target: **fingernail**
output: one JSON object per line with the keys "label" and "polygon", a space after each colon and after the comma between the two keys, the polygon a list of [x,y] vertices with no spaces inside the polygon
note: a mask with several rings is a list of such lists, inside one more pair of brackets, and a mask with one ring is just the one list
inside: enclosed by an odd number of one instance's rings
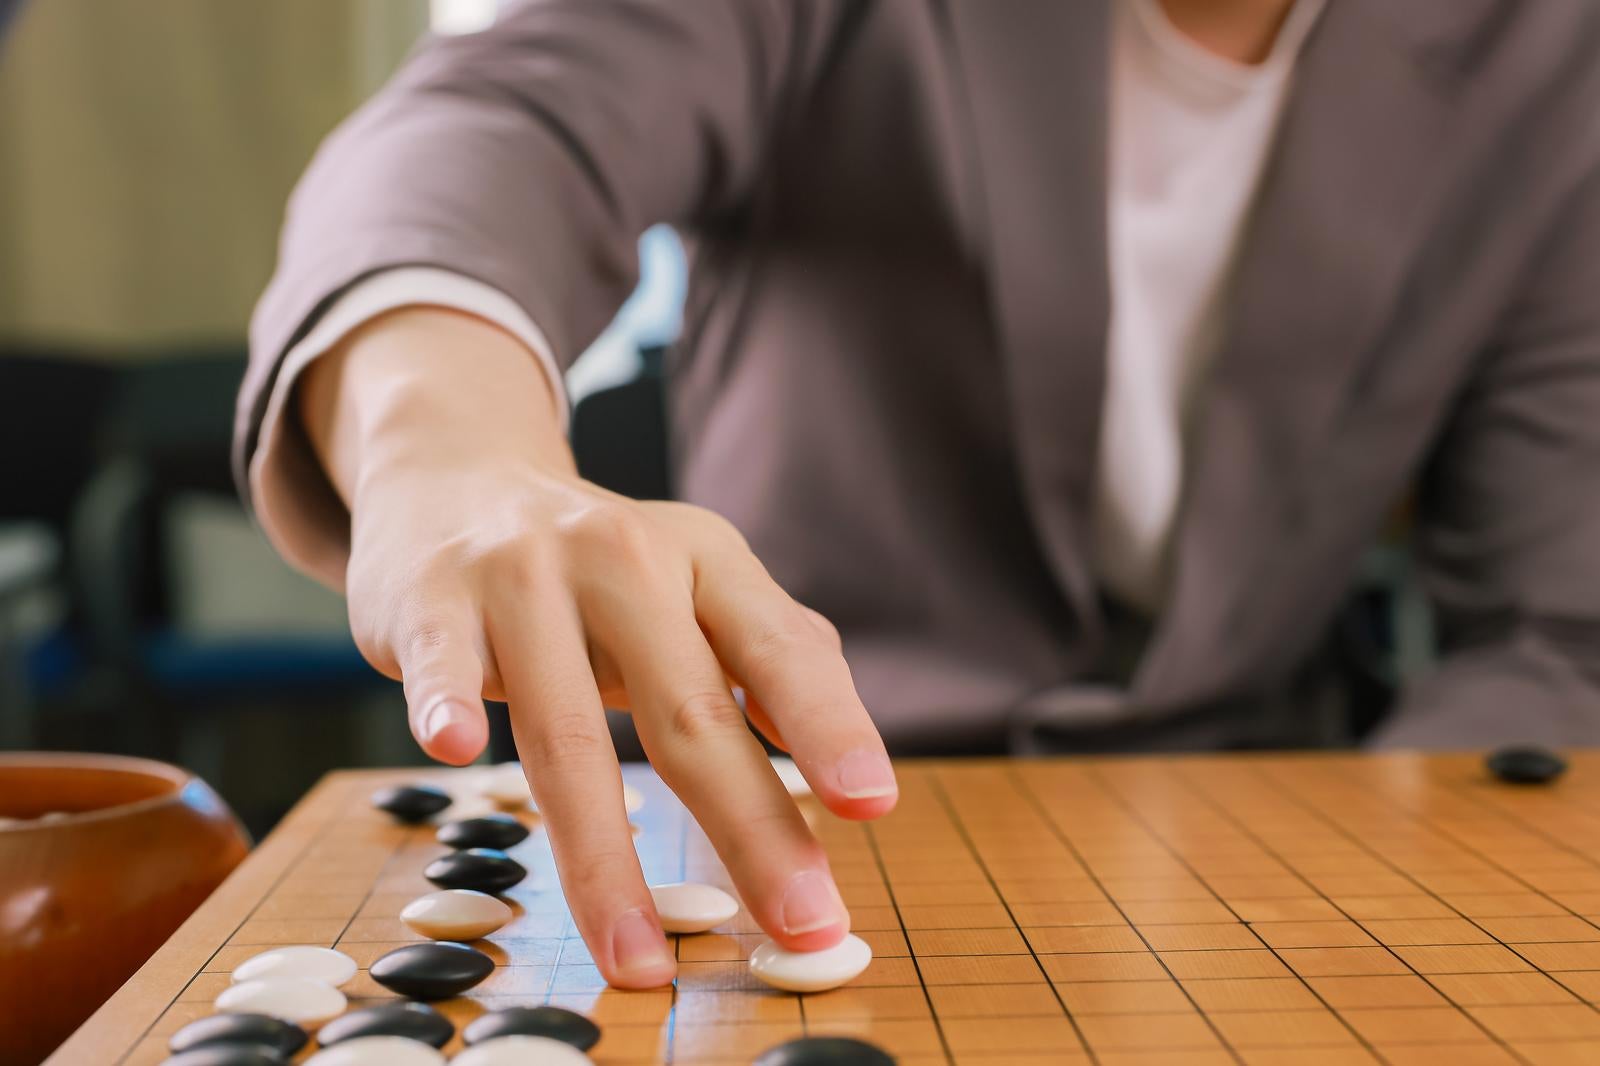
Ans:
{"label": "fingernail", "polygon": [[847,920],[844,904],[829,876],[819,871],[812,870],[799,873],[793,876],[785,890],[781,906],[781,917],[785,934],[795,936],[820,930]]}
{"label": "fingernail", "polygon": [[423,714],[420,726],[420,740],[425,744],[434,742],[442,738],[446,731],[455,728],[469,724],[471,720],[471,713],[467,707],[455,701],[445,699],[437,702]]}
{"label": "fingernail", "polygon": [[636,909],[623,914],[614,925],[612,940],[613,959],[619,971],[639,972],[672,965],[673,959],[664,936],[657,926],[644,911]]}
{"label": "fingernail", "polygon": [[850,799],[867,799],[893,795],[898,791],[893,769],[887,757],[877,750],[862,748],[845,755],[838,764],[837,778],[842,795]]}

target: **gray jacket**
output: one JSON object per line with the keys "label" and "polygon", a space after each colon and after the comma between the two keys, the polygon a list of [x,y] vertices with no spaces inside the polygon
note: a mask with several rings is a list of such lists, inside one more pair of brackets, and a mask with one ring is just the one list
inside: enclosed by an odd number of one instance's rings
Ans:
{"label": "gray jacket", "polygon": [[335,296],[363,275],[402,263],[440,266],[489,282],[520,302],[566,361],[583,351],[635,284],[635,236],[660,220],[681,226],[693,246],[692,295],[670,389],[680,495],[731,517],[782,584],[839,624],[860,690],[890,741],[905,747],[991,746],[1042,719],[1065,739],[1110,720],[1140,743],[1212,746],[1329,740],[1289,688],[1386,513],[1414,488],[1421,551],[1449,650],[1438,669],[1407,691],[1381,742],[1461,746],[1515,738],[1571,743],[1600,739],[1600,8],[1585,0],[1335,0],[1308,40],[1234,279],[1227,336],[1191,439],[1170,600],[1129,676],[1112,677],[1112,632],[1086,554],[1109,300],[1106,260],[1107,0],[547,0],[513,6],[491,32],[427,44],[390,85],[327,142],[293,198],[278,273],[258,310],[238,416],[237,463],[247,464],[280,357]]}

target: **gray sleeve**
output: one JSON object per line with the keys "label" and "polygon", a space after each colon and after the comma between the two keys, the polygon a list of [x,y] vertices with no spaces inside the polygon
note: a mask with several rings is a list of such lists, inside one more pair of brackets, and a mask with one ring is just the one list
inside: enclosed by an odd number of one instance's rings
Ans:
{"label": "gray sleeve", "polygon": [[234,471],[243,485],[265,405],[283,355],[347,286],[380,269],[408,265],[437,267],[475,278],[510,296],[547,335],[557,360],[567,365],[607,323],[637,281],[636,238],[655,222],[699,223],[737,212],[759,169],[775,119],[830,37],[837,0],[525,0],[506,9],[494,27],[479,34],[427,40],[392,82],[326,140],[290,200],[277,270],[252,319],[250,362],[237,405]]}
{"label": "gray sleeve", "polygon": [[1382,745],[1470,747],[1520,740],[1553,744],[1600,744],[1600,167],[1574,187],[1493,344],[1460,398],[1423,485],[1421,550],[1447,653],[1435,671],[1409,687],[1397,712],[1375,739]]}

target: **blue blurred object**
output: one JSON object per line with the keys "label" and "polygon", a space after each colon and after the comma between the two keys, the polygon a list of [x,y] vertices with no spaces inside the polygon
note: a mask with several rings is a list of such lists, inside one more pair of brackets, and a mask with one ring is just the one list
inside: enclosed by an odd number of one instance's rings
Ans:
{"label": "blue blurred object", "polygon": [[658,225],[645,232],[638,242],[640,282],[609,325],[574,364],[565,381],[570,400],[575,404],[602,390],[626,384],[651,371],[640,353],[664,349],[676,341],[680,333],[688,276],[685,252],[677,233],[668,226]]}
{"label": "blue blurred object", "polygon": [[148,679],[175,695],[203,696],[240,689],[258,690],[323,689],[328,685],[369,684],[380,679],[350,640],[326,637],[294,637],[280,636],[199,640],[167,629],[146,634],[141,642],[140,660]]}

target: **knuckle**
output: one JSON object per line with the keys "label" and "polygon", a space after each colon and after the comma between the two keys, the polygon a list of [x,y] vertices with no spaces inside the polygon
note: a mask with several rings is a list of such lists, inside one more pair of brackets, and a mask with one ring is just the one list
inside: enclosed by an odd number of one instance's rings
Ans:
{"label": "knuckle", "polygon": [[510,582],[519,586],[539,586],[548,568],[550,550],[542,538],[525,532],[519,532],[486,539],[458,549],[459,554],[470,560],[469,566],[485,574],[496,583]]}
{"label": "knuckle", "polygon": [[403,651],[401,658],[408,668],[415,669],[425,667],[449,655],[455,648],[457,641],[452,627],[448,621],[434,614],[426,613],[405,621],[399,643]]}
{"label": "knuckle", "polygon": [[791,847],[797,834],[797,821],[803,817],[798,814],[798,809],[792,803],[777,807],[748,811],[741,818],[739,824],[743,833],[751,840],[771,841],[784,840]]}
{"label": "knuckle", "polygon": [[609,737],[599,730],[588,716],[577,712],[561,712],[544,716],[536,729],[530,731],[530,735],[522,745],[526,750],[520,752],[525,761],[538,766],[546,766],[590,762],[601,756],[611,754]]}
{"label": "knuckle", "polygon": [[599,501],[587,505],[560,520],[557,527],[568,545],[574,550],[586,554],[601,554],[612,560],[639,561],[648,558],[654,546],[648,525],[634,507],[628,504]]}
{"label": "knuckle", "polygon": [[803,617],[796,616],[766,623],[755,628],[747,638],[747,653],[752,673],[764,674],[783,667],[790,662],[806,655],[814,655],[826,638]]}
{"label": "knuckle", "polygon": [[693,512],[691,520],[707,540],[713,544],[729,549],[749,552],[748,542],[740,530],[726,517],[714,511],[682,504]]}
{"label": "knuckle", "polygon": [[629,865],[636,861],[635,857],[615,847],[608,847],[586,838],[583,844],[582,858],[569,862],[561,872],[563,883],[569,899],[574,902],[603,900],[615,892],[618,886],[625,883],[630,873]]}
{"label": "knuckle", "polygon": [[820,632],[829,646],[836,651],[842,651],[843,646],[842,637],[838,629],[826,616],[815,610],[807,607],[802,607],[810,624]]}
{"label": "knuckle", "polygon": [[666,725],[673,736],[680,740],[690,742],[724,735],[735,730],[743,731],[745,727],[743,714],[727,691],[694,690],[673,700]]}

